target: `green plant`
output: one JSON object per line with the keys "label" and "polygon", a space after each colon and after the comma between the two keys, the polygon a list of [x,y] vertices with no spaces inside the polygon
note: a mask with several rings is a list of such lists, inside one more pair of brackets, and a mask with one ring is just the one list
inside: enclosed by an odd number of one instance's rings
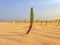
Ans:
{"label": "green plant", "polygon": [[33,24],[34,16],[33,7],[31,8],[30,19],[30,26],[27,32],[25,33],[28,34],[29,33],[31,29]]}

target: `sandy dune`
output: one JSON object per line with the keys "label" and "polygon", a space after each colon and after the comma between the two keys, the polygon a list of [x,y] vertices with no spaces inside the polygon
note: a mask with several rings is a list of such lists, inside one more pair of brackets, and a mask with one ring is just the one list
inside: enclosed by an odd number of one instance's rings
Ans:
{"label": "sandy dune", "polygon": [[50,24],[49,22],[47,26],[44,24],[43,23],[42,27],[40,23],[35,23],[33,24],[33,28],[32,29],[28,35],[25,34],[28,28],[29,24],[30,23],[17,23],[19,24],[15,23],[9,23],[5,22],[7,23],[1,22],[0,23],[0,45],[60,45],[60,26],[58,26],[54,23]]}

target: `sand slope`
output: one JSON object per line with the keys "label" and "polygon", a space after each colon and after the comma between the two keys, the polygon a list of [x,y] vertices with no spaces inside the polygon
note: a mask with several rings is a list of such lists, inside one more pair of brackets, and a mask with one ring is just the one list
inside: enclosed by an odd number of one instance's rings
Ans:
{"label": "sand slope", "polygon": [[51,25],[53,24],[48,24],[48,25],[47,27],[44,23],[41,27],[41,24],[39,23],[34,23],[33,27],[29,34],[27,35],[25,34],[28,28],[29,24],[30,23],[17,23],[19,24],[15,23],[8,23],[0,22],[0,45],[60,45],[60,26],[58,26],[55,24]]}

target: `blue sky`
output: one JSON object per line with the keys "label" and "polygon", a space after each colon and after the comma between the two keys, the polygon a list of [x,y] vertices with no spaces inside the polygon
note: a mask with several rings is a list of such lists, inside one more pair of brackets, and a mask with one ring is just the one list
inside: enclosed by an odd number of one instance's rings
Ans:
{"label": "blue sky", "polygon": [[30,8],[33,7],[34,8],[35,20],[39,19],[40,20],[45,20],[58,19],[60,18],[60,0],[0,0],[0,21],[4,21],[13,20],[20,20],[29,19],[30,13]]}

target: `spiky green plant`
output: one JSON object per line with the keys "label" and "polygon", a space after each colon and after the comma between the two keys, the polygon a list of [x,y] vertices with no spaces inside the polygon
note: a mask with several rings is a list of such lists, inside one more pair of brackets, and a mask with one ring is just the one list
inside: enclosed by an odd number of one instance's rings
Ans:
{"label": "spiky green plant", "polygon": [[32,27],[34,19],[34,16],[33,7],[31,8],[30,19],[30,26],[27,32],[25,33],[28,34],[29,33]]}

